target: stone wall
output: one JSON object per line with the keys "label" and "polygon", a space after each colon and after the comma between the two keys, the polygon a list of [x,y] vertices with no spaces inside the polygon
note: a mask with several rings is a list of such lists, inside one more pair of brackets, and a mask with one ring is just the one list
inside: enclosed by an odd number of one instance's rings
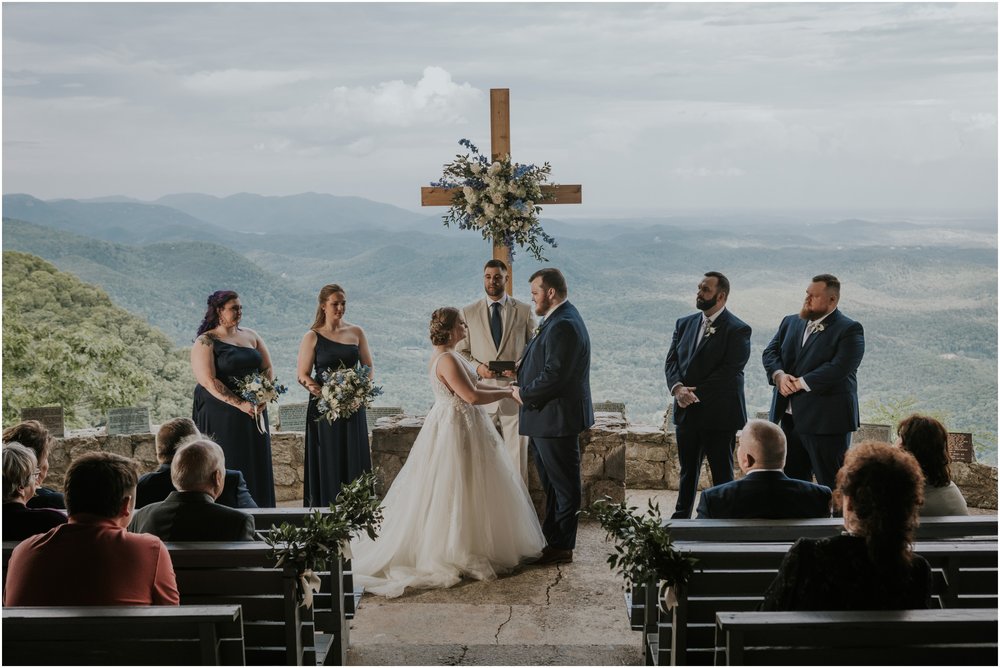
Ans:
{"label": "stone wall", "polygon": [[[677,489],[679,478],[675,434],[655,427],[628,424],[619,413],[597,413],[594,427],[581,435],[581,466],[584,482],[584,503],[588,504],[606,495],[617,501],[623,500],[625,489]],[[50,471],[44,485],[61,490],[65,471],[71,460],[86,452],[104,450],[136,459],[143,474],[157,467],[153,435],[106,436],[101,429],[70,432],[65,439],[58,439],[50,458]],[[383,495],[402,467],[423,421],[422,417],[396,416],[379,419],[372,433],[372,454]],[[277,501],[294,501],[303,497],[304,436],[302,432],[279,432],[272,434],[272,450]],[[997,510],[997,468],[976,463],[968,464],[955,462],[952,466],[953,477],[971,507]],[[529,465],[529,489],[537,509],[543,498],[534,465]],[[703,469],[699,488],[703,489],[711,485],[707,464]],[[738,466],[734,466],[737,476],[741,475]]]}

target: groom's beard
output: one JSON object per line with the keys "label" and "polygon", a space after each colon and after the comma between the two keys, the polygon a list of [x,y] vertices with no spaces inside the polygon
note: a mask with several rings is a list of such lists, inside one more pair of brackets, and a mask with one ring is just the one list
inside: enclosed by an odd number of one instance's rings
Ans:
{"label": "groom's beard", "polygon": [[715,295],[711,300],[707,300],[696,298],[696,309],[703,311],[708,311],[716,305],[718,301],[718,295]]}
{"label": "groom's beard", "polygon": [[535,306],[535,313],[539,316],[543,316],[550,310],[551,306],[551,301],[545,296],[541,296]]}

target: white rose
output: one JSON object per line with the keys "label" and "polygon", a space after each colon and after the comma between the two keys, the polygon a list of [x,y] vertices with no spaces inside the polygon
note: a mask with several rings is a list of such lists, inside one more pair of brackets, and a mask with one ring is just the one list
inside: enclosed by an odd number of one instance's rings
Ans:
{"label": "white rose", "polygon": [[470,163],[470,169],[473,174],[477,175],[481,173],[482,169],[481,165],[478,161],[474,161]]}
{"label": "white rose", "polygon": [[490,166],[487,171],[488,175],[493,176],[499,173],[501,168],[501,164],[498,160],[497,162],[493,162]]}
{"label": "white rose", "polygon": [[471,190],[471,193],[466,193],[466,199],[468,203],[473,204],[477,203],[479,198],[477,191],[468,187],[468,190]]}
{"label": "white rose", "polygon": [[491,204],[486,204],[484,207],[484,216],[486,220],[492,220],[496,216],[497,210],[495,206]]}
{"label": "white rose", "polygon": [[505,197],[504,193],[495,191],[490,193],[490,198],[494,205],[499,205],[505,201]]}
{"label": "white rose", "polygon": [[466,199],[469,200],[474,195],[475,191],[472,187],[468,186],[462,187],[462,191]]}

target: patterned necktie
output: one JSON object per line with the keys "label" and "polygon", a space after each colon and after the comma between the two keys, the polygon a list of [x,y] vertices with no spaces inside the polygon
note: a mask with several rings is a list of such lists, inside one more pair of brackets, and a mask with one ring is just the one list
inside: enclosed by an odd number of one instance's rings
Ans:
{"label": "patterned necktie", "polygon": [[710,318],[704,317],[702,327],[703,328],[702,339],[707,338],[711,332],[711,328],[712,324]]}
{"label": "patterned necktie", "polygon": [[499,349],[502,336],[502,322],[500,310],[501,302],[495,302],[491,304],[492,313],[490,323],[491,334],[496,347]]}

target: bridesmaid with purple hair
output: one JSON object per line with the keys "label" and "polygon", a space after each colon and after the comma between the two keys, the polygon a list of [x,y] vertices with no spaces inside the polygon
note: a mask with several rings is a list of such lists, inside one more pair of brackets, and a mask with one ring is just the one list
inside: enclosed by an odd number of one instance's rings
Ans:
{"label": "bridesmaid with purple hair", "polygon": [[[191,366],[198,384],[194,390],[192,418],[201,432],[219,444],[225,453],[226,468],[242,471],[251,494],[259,507],[275,507],[275,498],[270,439],[266,406],[257,407],[236,395],[234,381],[256,371],[273,380],[274,376],[270,355],[262,338],[253,330],[240,326],[243,309],[238,293],[222,289],[207,298],[207,309],[191,351]],[[262,414],[263,434],[258,427],[258,413]]]}

